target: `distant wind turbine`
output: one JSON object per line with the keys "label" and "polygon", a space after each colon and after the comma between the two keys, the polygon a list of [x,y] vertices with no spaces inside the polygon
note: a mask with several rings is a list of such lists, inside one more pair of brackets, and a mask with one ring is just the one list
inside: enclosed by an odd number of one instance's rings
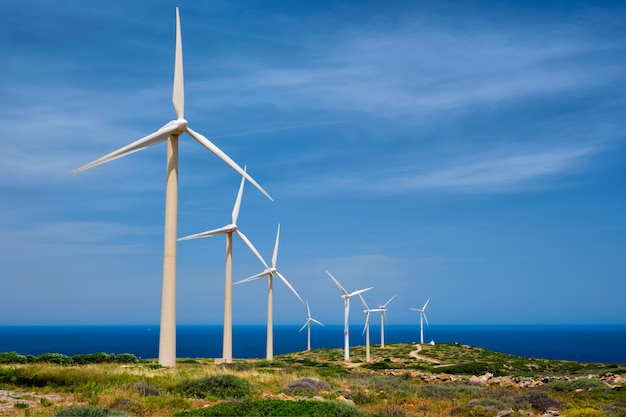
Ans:
{"label": "distant wind turbine", "polygon": [[341,297],[344,301],[344,306],[345,310],[344,315],[344,361],[349,362],[349,326],[348,321],[350,305],[350,298],[356,295],[363,293],[372,289],[373,287],[368,288],[354,291],[352,293],[348,293],[335,277],[328,271],[326,272],[334,282],[342,293]]}
{"label": "distant wind turbine", "polygon": [[385,338],[385,334],[384,327],[386,318],[387,306],[396,296],[397,295],[394,295],[384,304],[377,303],[379,307],[381,314],[381,348],[385,348],[385,343],[384,345]]}
{"label": "distant wind turbine", "polygon": [[231,219],[233,222],[220,228],[184,237],[177,239],[180,241],[208,237],[223,234],[226,236],[226,254],[225,277],[224,325],[223,330],[223,353],[222,358],[227,363],[232,363],[232,261],[232,253],[233,233],[237,234],[239,237],[258,258],[263,261],[262,257],[254,246],[246,236],[237,228],[237,221],[241,204],[244,186],[246,179],[242,177],[236,200],[233,209]]}
{"label": "distant wind turbine", "polygon": [[269,361],[273,361],[273,277],[275,275],[290,289],[302,303],[305,303],[293,287],[276,268],[278,252],[280,229],[280,224],[278,227],[273,255],[272,258],[272,267],[269,267],[262,257],[259,258],[266,269],[260,273],[234,283],[234,285],[247,282],[266,276],[268,277],[268,305],[267,328],[266,355],[266,359]]}
{"label": "distant wind turbine", "polygon": [[71,172],[76,173],[133,153],[147,148],[160,142],[167,141],[167,162],[164,243],[163,280],[159,350],[159,364],[163,366],[176,367],[176,258],[178,195],[178,139],[181,134],[186,133],[244,177],[272,201],[271,197],[260,185],[226,154],[203,135],[191,129],[184,117],[184,92],[182,42],[179,9],[176,7],[176,39],[173,96],[172,101],[178,119],[169,122],[155,132],[79,168]]}
{"label": "distant wind turbine", "polygon": [[420,316],[420,344],[424,344],[423,322],[426,321],[427,326],[428,325],[428,321],[425,312],[425,310],[430,300],[430,298],[429,298],[421,309],[413,308],[409,309],[415,311],[419,312]]}
{"label": "distant wind turbine", "polygon": [[313,318],[312,318],[309,306],[308,301],[306,301],[307,313],[307,319],[303,326],[300,328],[299,332],[301,332],[306,326],[307,330],[307,351],[311,350],[311,324],[312,322],[318,324],[322,326],[324,326],[321,322]]}
{"label": "distant wind turbine", "polygon": [[360,293],[359,296],[365,308],[364,312],[366,316],[365,326],[363,332],[366,336],[366,362],[370,362],[370,342],[369,321],[370,313],[375,312],[379,312],[383,313],[385,311],[379,308],[371,310]]}

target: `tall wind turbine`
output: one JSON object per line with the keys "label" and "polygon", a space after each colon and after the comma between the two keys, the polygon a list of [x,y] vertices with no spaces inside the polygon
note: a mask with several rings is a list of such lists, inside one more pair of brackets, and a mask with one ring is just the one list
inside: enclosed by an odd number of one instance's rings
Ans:
{"label": "tall wind turbine", "polygon": [[203,146],[221,159],[251,183],[271,200],[271,198],[260,185],[227,155],[203,135],[191,129],[184,117],[184,92],[182,46],[179,9],[176,7],[176,39],[173,96],[172,100],[177,118],[169,122],[154,132],[134,142],[81,167],[71,172],[76,173],[144,149],[161,142],[167,141],[167,163],[165,209],[164,248],[163,277],[159,353],[159,365],[171,367],[176,367],[176,258],[178,195],[178,139],[181,134],[186,133]]}
{"label": "tall wind turbine", "polygon": [[372,289],[373,287],[368,288],[354,291],[352,293],[348,293],[344,288],[332,274],[328,270],[326,272],[334,282],[342,293],[341,297],[344,301],[344,306],[345,310],[344,317],[344,361],[349,362],[349,328],[348,321],[350,305],[350,298],[356,295],[363,293]]}
{"label": "tall wind turbine", "polygon": [[428,325],[428,321],[425,312],[425,310],[430,300],[430,298],[429,298],[421,309],[411,308],[409,309],[416,311],[420,313],[420,344],[424,344],[423,321],[424,322],[425,320],[427,325]]}
{"label": "tall wind turbine", "polygon": [[387,306],[396,296],[397,295],[393,295],[385,304],[382,304],[378,303],[381,314],[381,348],[385,348],[384,341],[385,334],[384,330],[384,326],[386,318]]}
{"label": "tall wind turbine", "polygon": [[260,273],[234,283],[237,284],[247,282],[266,276],[268,277],[268,305],[267,326],[266,359],[269,361],[273,361],[273,277],[275,275],[290,289],[302,303],[305,303],[293,287],[276,268],[278,252],[280,229],[280,224],[278,227],[273,255],[272,258],[272,267],[269,267],[262,257],[259,258],[265,267],[266,269]]}
{"label": "tall wind turbine", "polygon": [[358,294],[365,308],[364,312],[366,316],[365,326],[363,332],[366,336],[366,362],[370,362],[370,342],[369,321],[370,313],[375,312],[379,312],[383,313],[385,311],[379,308],[375,309],[371,309],[367,304],[361,294]]}
{"label": "tall wind turbine", "polygon": [[308,341],[307,344],[307,351],[311,351],[311,322],[317,323],[318,324],[322,326],[324,326],[322,323],[317,320],[313,318],[312,318],[309,306],[308,301],[306,301],[307,313],[307,319],[306,321],[299,331],[300,333],[306,326],[307,330]]}
{"label": "tall wind turbine", "polygon": [[246,179],[242,177],[239,189],[232,213],[231,223],[220,228],[184,237],[177,240],[181,241],[207,237],[223,234],[226,236],[226,254],[225,277],[224,325],[223,330],[223,353],[222,358],[227,363],[232,363],[232,262],[232,244],[233,233],[237,234],[239,237],[258,258],[263,262],[263,259],[257,250],[247,237],[237,228],[237,221],[241,204],[244,186]]}

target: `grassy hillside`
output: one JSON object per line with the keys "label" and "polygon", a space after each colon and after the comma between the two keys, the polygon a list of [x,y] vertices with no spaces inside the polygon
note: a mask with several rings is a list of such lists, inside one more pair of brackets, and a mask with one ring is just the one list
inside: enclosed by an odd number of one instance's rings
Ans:
{"label": "grassy hillside", "polygon": [[155,361],[133,362],[129,355],[117,361],[114,355],[96,354],[73,358],[51,355],[44,359],[14,356],[14,363],[0,364],[0,416],[170,416],[238,415],[379,416],[540,416],[545,414],[567,416],[626,416],[626,391],[621,389],[622,375],[626,376],[626,365],[587,363],[526,358],[456,344],[425,346],[419,352],[413,344],[394,344],[382,349],[372,346],[370,363],[365,363],[365,347],[351,348],[351,362],[344,363],[342,349],[323,349],[279,355],[274,362],[250,359],[236,360],[231,364],[220,364],[211,359],[180,359],[176,369],[161,368]]}

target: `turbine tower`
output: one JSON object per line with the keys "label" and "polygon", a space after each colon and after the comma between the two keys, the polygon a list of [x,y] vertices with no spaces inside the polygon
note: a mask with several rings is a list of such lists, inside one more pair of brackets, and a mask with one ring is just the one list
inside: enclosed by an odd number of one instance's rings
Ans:
{"label": "turbine tower", "polygon": [[307,313],[307,319],[306,321],[299,331],[300,333],[306,326],[307,330],[307,351],[311,351],[311,322],[317,323],[318,324],[322,326],[324,326],[322,323],[315,319],[311,317],[310,309],[309,306],[308,301],[306,301]]}
{"label": "turbine tower", "polygon": [[280,225],[278,225],[277,233],[272,260],[272,267],[269,267],[262,257],[259,257],[266,269],[260,273],[239,281],[235,283],[235,285],[251,281],[264,276],[268,276],[268,303],[267,326],[266,356],[266,360],[273,361],[273,277],[275,275],[290,289],[302,303],[305,303],[300,296],[292,286],[276,268],[280,230]]}
{"label": "turbine tower", "polygon": [[375,312],[379,312],[383,313],[384,311],[382,308],[372,309],[371,310],[360,293],[359,296],[365,308],[364,312],[366,316],[365,326],[363,332],[366,336],[366,362],[370,362],[370,342],[369,321],[370,313]]}
{"label": "turbine tower", "polygon": [[409,309],[411,310],[419,312],[420,316],[420,344],[424,344],[423,321],[424,322],[425,320],[427,325],[428,325],[428,321],[425,312],[425,310],[430,300],[430,298],[429,298],[421,309],[411,308]]}
{"label": "turbine tower", "polygon": [[378,303],[380,311],[381,311],[381,348],[385,348],[384,342],[385,338],[384,325],[385,325],[386,315],[387,309],[386,308],[389,303],[397,296],[393,295],[385,304],[382,304]]}
{"label": "turbine tower", "polygon": [[238,193],[236,198],[231,217],[232,223],[220,228],[184,237],[178,239],[178,241],[188,240],[213,236],[223,234],[226,236],[226,254],[225,277],[224,325],[223,330],[223,353],[222,357],[225,363],[232,363],[232,270],[232,253],[233,233],[237,234],[240,238],[257,257],[258,259],[262,260],[261,256],[257,250],[247,237],[237,228],[237,221],[241,204],[244,186],[246,179],[242,177]]}
{"label": "turbine tower", "polygon": [[173,95],[172,101],[178,119],[169,122],[155,132],[81,167],[71,172],[76,173],[133,153],[147,148],[161,142],[167,141],[167,162],[165,208],[164,251],[162,297],[159,350],[159,364],[168,367],[176,367],[176,259],[178,194],[178,139],[181,134],[186,133],[203,146],[221,159],[251,183],[271,200],[271,198],[260,185],[226,154],[203,135],[191,129],[184,117],[184,93],[182,43],[179,10],[176,7],[176,38]]}
{"label": "turbine tower", "polygon": [[349,361],[349,328],[348,321],[350,305],[350,298],[361,293],[371,290],[373,287],[368,288],[354,291],[352,293],[348,293],[340,283],[335,278],[328,270],[326,272],[334,282],[342,293],[341,297],[344,301],[344,310],[345,308],[344,317],[344,361],[347,362]]}

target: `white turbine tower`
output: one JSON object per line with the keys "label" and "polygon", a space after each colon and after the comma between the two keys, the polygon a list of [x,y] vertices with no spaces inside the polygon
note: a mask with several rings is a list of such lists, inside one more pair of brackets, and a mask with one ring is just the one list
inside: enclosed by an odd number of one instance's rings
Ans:
{"label": "white turbine tower", "polygon": [[384,342],[385,338],[385,334],[384,327],[386,318],[387,306],[396,296],[397,295],[393,295],[385,304],[382,304],[378,303],[379,308],[381,313],[381,348],[385,348]]}
{"label": "white turbine tower", "polygon": [[415,311],[419,312],[420,316],[420,344],[424,344],[424,343],[423,322],[426,321],[427,326],[428,325],[428,321],[425,312],[425,310],[430,300],[430,298],[429,298],[421,309],[413,308],[409,309]]}
{"label": "white turbine tower", "polygon": [[259,257],[266,269],[260,273],[234,283],[235,285],[251,281],[266,276],[268,277],[268,305],[267,328],[266,357],[267,361],[273,361],[273,277],[275,275],[290,289],[302,303],[305,303],[300,296],[288,281],[277,271],[276,266],[278,251],[280,229],[280,225],[278,225],[277,233],[274,250],[272,258],[272,267],[269,267],[262,257]]}
{"label": "white turbine tower", "polygon": [[359,296],[365,308],[364,312],[366,316],[365,326],[363,332],[366,336],[366,362],[370,362],[370,342],[369,321],[370,313],[375,312],[379,312],[383,313],[385,311],[379,308],[371,310],[360,293]]}
{"label": "white turbine tower", "polygon": [[349,326],[348,321],[350,305],[350,298],[354,296],[362,293],[372,289],[373,287],[368,288],[354,291],[352,293],[348,293],[344,288],[332,274],[328,270],[326,272],[334,282],[342,293],[341,297],[344,301],[344,306],[345,310],[344,317],[344,361],[349,362]]}
{"label": "white turbine tower", "polygon": [[71,172],[76,173],[130,154],[147,148],[160,142],[167,141],[167,162],[165,210],[164,247],[163,280],[160,333],[159,352],[159,365],[172,367],[176,366],[176,258],[178,195],[178,137],[184,133],[188,134],[199,143],[217,156],[249,181],[265,195],[272,200],[262,187],[226,154],[204,136],[188,127],[188,122],[184,118],[184,93],[182,43],[179,11],[176,7],[176,41],[173,95],[172,99],[177,118],[169,122],[153,133],[81,167]]}
{"label": "white turbine tower", "polygon": [[240,238],[257,257],[258,259],[262,260],[261,256],[257,250],[247,237],[237,228],[237,221],[241,204],[244,186],[246,180],[242,177],[239,189],[232,213],[232,223],[220,228],[184,237],[177,239],[180,241],[208,237],[223,234],[226,236],[226,254],[225,277],[224,325],[223,330],[223,353],[222,358],[227,363],[232,363],[232,278],[232,253],[233,233],[237,234]]}
{"label": "white turbine tower", "polygon": [[311,351],[311,323],[313,322],[318,324],[322,326],[324,326],[321,322],[313,318],[312,318],[309,306],[308,301],[306,301],[307,313],[307,319],[303,326],[300,328],[299,332],[301,332],[306,326],[307,330],[307,351]]}

